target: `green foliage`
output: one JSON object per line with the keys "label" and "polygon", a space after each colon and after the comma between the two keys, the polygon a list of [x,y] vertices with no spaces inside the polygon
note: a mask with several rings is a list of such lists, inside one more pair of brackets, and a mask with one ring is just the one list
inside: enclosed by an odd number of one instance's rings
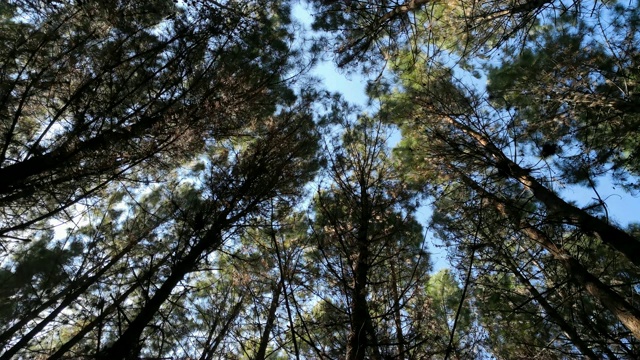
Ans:
{"label": "green foliage", "polygon": [[9,324],[26,311],[41,304],[51,291],[59,291],[60,287],[67,285],[70,277],[69,267],[78,256],[82,254],[83,248],[83,243],[73,241],[67,244],[60,243],[51,244],[52,234],[48,233],[36,240],[28,247],[15,254],[12,259],[8,260],[0,271],[0,305],[1,309],[0,316],[2,324]]}
{"label": "green foliage", "polygon": [[637,187],[632,177],[638,175],[638,165],[634,154],[638,146],[636,133],[638,118],[636,110],[636,52],[635,45],[628,40],[637,36],[638,5],[626,6],[618,3],[614,8],[597,8],[601,28],[596,27],[586,20],[577,22],[569,19],[560,19],[562,26],[547,27],[521,52],[512,57],[506,58],[500,66],[490,67],[488,74],[488,90],[495,105],[514,110],[513,126],[522,127],[525,139],[539,149],[546,143],[558,145],[563,151],[556,162],[568,182],[589,185],[589,180],[610,173],[622,185],[630,189]]}
{"label": "green foliage", "polygon": [[459,347],[460,342],[471,329],[472,321],[471,309],[466,300],[459,313],[458,310],[459,305],[462,300],[463,292],[458,282],[450,269],[442,269],[429,278],[426,290],[430,303],[434,323],[439,324],[439,328],[437,332],[440,334],[447,334],[451,332],[456,316],[458,317],[455,331],[454,344]]}
{"label": "green foliage", "polygon": [[[0,3],[0,256],[0,358],[198,358],[202,359],[369,358],[639,358],[637,226],[620,229],[598,189],[611,176],[628,191],[639,189],[638,86],[640,4],[617,1],[310,1],[317,38],[309,47],[291,14],[293,1],[24,1]],[[333,49],[339,66],[376,75],[366,89],[376,110],[366,113],[325,90],[306,73],[322,49]],[[428,229],[448,250],[449,267],[433,274],[417,200],[428,200],[433,212]],[[563,190],[567,184],[594,191],[593,201],[581,208]],[[398,129],[403,137],[393,151],[386,146]]]}
{"label": "green foliage", "polygon": [[[609,220],[609,210],[599,201],[580,210],[554,191],[569,183],[596,190],[600,181],[610,174],[627,189],[634,189],[637,175],[631,154],[636,150],[637,131],[634,101],[635,41],[636,5],[595,4],[590,12],[580,14],[582,3],[558,16],[545,12],[554,19],[552,27],[543,16],[518,24],[515,19],[537,8],[518,9],[511,19],[513,27],[534,23],[519,49],[508,41],[500,45],[501,33],[486,33],[471,40],[464,61],[451,68],[435,60],[430,48],[405,48],[391,61],[393,74],[370,88],[370,94],[381,101],[381,118],[400,127],[403,138],[394,151],[399,159],[397,168],[408,182],[434,200],[432,224],[458,270],[470,268],[470,305],[481,317],[470,323],[487,331],[485,350],[501,358],[583,354],[588,357],[635,356],[635,345],[618,345],[637,341],[620,333],[622,318],[611,315],[617,311],[584,280],[596,278],[603,292],[613,278],[626,283],[630,279],[610,260],[606,237],[587,230],[584,226],[599,219]],[[474,45],[493,47],[500,46],[488,66],[483,64],[484,58],[473,58]],[[619,287],[612,295],[623,303],[634,304],[634,295]],[[626,253],[621,268],[634,272],[633,253]],[[489,80],[486,91],[469,78],[485,74]],[[589,320],[589,312],[602,306],[603,316]],[[594,216],[591,221],[575,222],[573,216]],[[586,297],[575,309],[563,304]],[[476,28],[465,37],[484,26],[501,26],[497,20]],[[613,12],[629,21],[617,21],[608,16]],[[433,14],[443,16],[435,5]],[[615,337],[616,346],[606,345]],[[416,42],[423,41],[416,31]]]}

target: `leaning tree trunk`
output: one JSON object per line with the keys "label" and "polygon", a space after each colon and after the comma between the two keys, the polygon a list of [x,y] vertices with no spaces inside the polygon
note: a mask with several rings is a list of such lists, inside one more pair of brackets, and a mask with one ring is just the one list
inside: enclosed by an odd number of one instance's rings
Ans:
{"label": "leaning tree trunk", "polygon": [[564,318],[540,293],[537,289],[519,270],[513,260],[509,256],[505,256],[505,261],[512,272],[519,279],[521,283],[525,285],[530,294],[532,295],[534,300],[543,308],[545,312],[560,328],[583,355],[589,359],[595,360],[600,359],[580,336],[575,328],[568,322]]}
{"label": "leaning tree trunk", "polygon": [[444,120],[451,125],[471,137],[476,143],[479,149],[493,158],[496,166],[501,173],[518,181],[531,191],[536,199],[545,205],[547,211],[555,217],[579,228],[584,232],[597,234],[603,243],[622,253],[632,263],[640,267],[640,241],[626,232],[607,222],[590,214],[583,210],[566,202],[552,191],[547,188],[531,175],[529,170],[523,168],[509,158],[494,144],[484,135],[465,125],[450,116],[444,116]]}
{"label": "leaning tree trunk", "polygon": [[136,353],[140,337],[148,324],[153,318],[162,305],[170,296],[173,290],[184,277],[188,273],[194,269],[202,255],[208,250],[216,249],[222,242],[222,225],[227,222],[225,220],[217,221],[183,259],[171,268],[171,274],[153,296],[145,305],[135,318],[131,321],[126,331],[109,347],[97,355],[96,358],[101,359],[127,359],[137,357]]}
{"label": "leaning tree trunk", "polygon": [[606,308],[614,314],[618,319],[636,338],[640,340],[640,311],[592,274],[562,247],[556,244],[543,232],[529,223],[517,213],[517,205],[508,199],[499,197],[485,189],[464,174],[459,174],[464,182],[493,204],[497,211],[507,218],[514,220],[519,228],[530,238],[548,250],[565,269],[574,282],[583,288]]}

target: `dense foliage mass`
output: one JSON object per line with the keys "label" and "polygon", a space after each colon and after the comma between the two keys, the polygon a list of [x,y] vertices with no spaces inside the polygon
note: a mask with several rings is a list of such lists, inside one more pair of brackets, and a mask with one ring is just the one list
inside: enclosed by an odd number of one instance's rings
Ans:
{"label": "dense foliage mass", "polygon": [[[233,1],[191,0],[47,1],[11,0],[0,3],[0,359],[80,358],[301,359],[636,359],[640,357],[640,227],[633,216],[610,206],[610,189],[632,201],[640,189],[640,104],[636,77],[640,77],[640,5],[637,1],[403,0],[351,1]],[[366,113],[325,90],[307,71],[326,54],[343,70],[370,76]],[[433,233],[447,250],[448,267],[434,270],[428,244]],[[302,24],[291,13],[309,11],[314,23]]]}

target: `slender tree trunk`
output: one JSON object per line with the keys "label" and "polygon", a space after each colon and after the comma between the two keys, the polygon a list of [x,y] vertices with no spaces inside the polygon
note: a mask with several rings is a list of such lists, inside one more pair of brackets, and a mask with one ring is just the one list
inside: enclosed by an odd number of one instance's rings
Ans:
{"label": "slender tree trunk", "polygon": [[[30,183],[29,179],[35,176],[59,170],[68,166],[67,162],[75,158],[82,153],[89,153],[106,148],[111,148],[126,141],[141,135],[145,131],[153,127],[154,124],[161,122],[163,118],[159,116],[148,116],[134,124],[127,129],[119,129],[107,130],[96,136],[82,142],[73,137],[51,152],[41,155],[32,157],[24,161],[10,165],[0,169],[0,194],[9,194],[13,191],[23,188]],[[116,168],[123,165],[115,160],[107,166],[110,168]],[[72,178],[70,175],[64,177],[66,182]],[[2,202],[6,201],[3,197]],[[145,154],[140,156],[149,156]]]}
{"label": "slender tree trunk", "polygon": [[[63,306],[66,307],[74,301],[92,284],[115,263],[115,261],[111,261],[95,275],[87,278],[78,279],[78,281],[71,284],[65,289],[59,292],[37,307],[0,335],[0,344],[4,344],[13,337],[15,333],[21,329],[38,316],[39,314],[55,304],[61,299],[63,299],[61,304],[57,307]],[[52,312],[59,312],[57,309]]]}
{"label": "slender tree trunk", "polygon": [[595,322],[587,316],[589,315],[583,311],[579,311],[578,315],[582,321],[586,329],[596,336],[600,337],[604,340],[599,341],[603,350],[609,359],[616,360],[619,358],[610,349],[609,345],[612,344],[620,350],[618,351],[624,351],[631,358],[638,358],[637,354],[633,354],[626,345],[622,343],[622,339],[617,338],[617,336],[601,325]]}
{"label": "slender tree trunk", "polygon": [[65,343],[52,355],[48,358],[51,360],[62,358],[65,354],[68,351],[79,342],[91,331],[98,326],[100,326],[106,317],[111,314],[114,310],[118,309],[121,303],[127,299],[131,293],[142,286],[143,281],[148,281],[159,268],[170,258],[170,254],[167,254],[156,264],[146,272],[142,278],[138,279],[135,285],[131,287],[116,299],[108,306],[95,318],[87,324],[69,340]]}
{"label": "slender tree trunk", "polygon": [[231,316],[227,319],[224,325],[216,337],[212,340],[215,329],[214,327],[210,330],[206,345],[206,349],[201,355],[200,360],[212,360],[215,353],[222,340],[226,335],[230,328],[232,323],[239,314],[243,304],[244,298],[242,295],[231,311]]}
{"label": "slender tree trunk", "polygon": [[215,224],[219,227],[214,227],[207,231],[206,235],[196,244],[186,256],[173,267],[169,276],[162,285],[149,300],[117,341],[97,355],[97,359],[110,359],[114,360],[136,358],[139,339],[148,323],[149,323],[165,301],[169,298],[174,288],[184,277],[189,272],[195,267],[200,257],[206,250],[216,249],[222,242],[222,238],[220,224]]}
{"label": "slender tree trunk", "polygon": [[106,308],[104,310],[101,314],[87,324],[69,340],[64,344],[53,354],[47,360],[55,360],[63,358],[66,353],[74,346],[78,343],[91,331],[102,323],[106,317],[119,307],[122,302],[126,300],[128,296],[132,294],[135,290],[139,288],[140,282],[127,290]]}
{"label": "slender tree trunk", "polygon": [[366,273],[367,269],[366,264],[362,264],[362,254],[359,254],[354,267],[355,277],[351,297],[351,326],[348,338],[346,360],[364,360],[366,355],[366,348],[368,347],[367,338],[366,318],[369,316],[366,304]]}
{"label": "slender tree trunk", "polygon": [[353,266],[353,284],[351,298],[351,326],[347,344],[347,360],[364,360],[366,357],[366,352],[367,348],[371,348],[373,353],[373,359],[381,359],[376,335],[372,320],[369,311],[367,300],[367,278],[370,270],[369,229],[369,222],[371,218],[371,208],[367,191],[367,182],[365,178],[365,174],[361,172],[359,181],[360,189],[360,207],[359,211],[360,215],[356,240],[356,251],[358,252]]}
{"label": "slender tree trunk", "polygon": [[300,357],[298,344],[297,339],[291,308],[289,301],[289,296],[285,282],[285,276],[290,273],[289,269],[288,260],[286,262],[286,267],[282,258],[276,237],[276,233],[272,222],[271,231],[271,238],[276,254],[278,263],[278,267],[280,274],[280,285],[282,288],[283,296],[291,333],[291,337],[294,348],[296,359]]}
{"label": "slender tree trunk", "polygon": [[526,171],[511,161],[510,166],[513,176],[530,189],[536,198],[545,204],[551,216],[560,218],[588,233],[592,232],[597,234],[603,243],[608,245],[620,252],[631,262],[640,267],[640,241],[617,227],[601,219],[591,215],[579,208],[566,202],[541,184]]}
{"label": "slender tree trunk", "polygon": [[574,280],[585,288],[587,292],[600,301],[603,306],[611,311],[632,333],[636,339],[640,339],[640,311],[629,303],[620,295],[604,284],[596,277],[585,269],[575,258],[563,254],[563,262],[567,270]]}
{"label": "slender tree trunk", "polygon": [[401,301],[398,290],[398,281],[396,271],[396,260],[391,258],[391,264],[390,268],[391,272],[391,284],[393,300],[393,306],[394,318],[396,330],[396,340],[398,344],[398,354],[397,359],[402,360],[405,358],[405,347],[404,349],[405,341],[402,326],[401,310],[400,301]]}
{"label": "slender tree trunk", "polygon": [[12,359],[15,354],[20,350],[26,346],[33,338],[36,335],[47,325],[54,319],[57,317],[60,312],[70,305],[72,301],[78,295],[65,299],[57,308],[52,311],[41,321],[8,350],[4,352],[0,358],[0,360],[8,360]]}
{"label": "slender tree trunk", "polygon": [[601,219],[596,217],[573,205],[568,203],[544,186],[531,175],[529,170],[524,169],[510,159],[484,135],[463,124],[459,121],[449,116],[444,116],[444,120],[461,131],[473,138],[484,152],[492,156],[495,160],[495,165],[506,175],[520,182],[533,193],[534,197],[545,205],[550,216],[560,219],[569,224],[576,226],[585,232],[592,232],[598,235],[602,242],[620,252],[635,265],[640,267],[640,241],[617,227]]}
{"label": "slender tree trunk", "polygon": [[461,173],[464,182],[477,191],[484,197],[490,200],[498,211],[504,216],[511,219],[520,219],[517,224],[525,234],[549,251],[564,267],[571,278],[617,317],[620,322],[638,339],[640,339],[640,311],[628,302],[616,292],[603,283],[586,269],[574,258],[561,247],[555,244],[546,234],[530,224],[525,219],[518,217],[516,204],[512,204],[510,200],[499,198],[486,190],[474,181]]}
{"label": "slender tree trunk", "polygon": [[351,313],[351,326],[348,339],[347,348],[347,360],[362,360],[367,358],[366,350],[371,348],[373,360],[377,360],[381,359],[377,338],[369,310],[367,297],[366,280],[369,265],[361,262],[360,256],[354,268],[356,275],[352,292]]}
{"label": "slender tree trunk", "polygon": [[276,312],[278,308],[280,295],[282,288],[282,283],[283,282],[279,281],[275,284],[273,284],[272,289],[273,289],[271,302],[264,329],[260,342],[258,350],[256,354],[255,360],[264,360],[266,356],[266,352],[269,342],[269,338],[274,326],[276,317]]}
{"label": "slender tree trunk", "polygon": [[545,312],[561,329],[569,338],[573,344],[577,347],[580,352],[589,359],[595,360],[600,359],[591,349],[588,345],[580,336],[575,328],[565,320],[563,316],[549,303],[531,283],[519,270],[514,262],[509,256],[505,256],[504,258],[513,274],[519,279],[521,283],[525,285],[535,300],[543,308]]}
{"label": "slender tree trunk", "polygon": [[42,312],[62,298],[62,302],[34,327],[9,349],[2,354],[0,360],[9,359],[25,346],[46,326],[59,315],[58,314],[69,306],[104,274],[111,268],[135,246],[143,237],[139,237],[128,245],[94,275],[81,280],[76,284],[72,284],[63,291],[60,292],[34,310],[0,335],[0,344],[7,341],[18,331],[34,319]]}
{"label": "slender tree trunk", "polygon": [[620,295],[602,282],[562,248],[551,241],[546,234],[531,226],[522,230],[531,238],[547,249],[564,267],[574,282],[583,288],[606,308],[611,311],[626,328],[631,331],[635,338],[640,339],[640,310],[636,308]]}

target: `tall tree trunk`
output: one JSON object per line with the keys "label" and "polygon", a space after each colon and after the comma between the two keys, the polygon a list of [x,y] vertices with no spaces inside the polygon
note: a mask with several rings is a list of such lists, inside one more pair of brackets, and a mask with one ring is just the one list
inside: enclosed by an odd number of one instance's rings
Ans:
{"label": "tall tree trunk", "polygon": [[366,277],[368,269],[367,263],[363,262],[363,258],[367,258],[366,254],[359,253],[354,266],[354,280],[351,298],[351,320],[350,318],[351,326],[348,338],[346,360],[364,360],[366,355],[366,350],[368,346],[366,320],[369,316],[366,297]]}
{"label": "tall tree trunk", "polygon": [[396,259],[392,257],[390,266],[391,274],[391,286],[393,299],[393,312],[396,330],[396,340],[398,344],[398,352],[397,359],[402,360],[405,358],[405,341],[402,326],[401,310],[400,301],[401,301],[398,290],[399,286],[396,271]]}
{"label": "tall tree trunk", "polygon": [[231,312],[231,314],[226,320],[224,325],[218,334],[214,339],[213,335],[215,331],[215,326],[210,329],[205,348],[199,359],[202,360],[212,360],[216,350],[228,332],[230,328],[232,323],[238,316],[242,307],[244,299],[244,296],[241,296],[237,303],[234,306]]}
{"label": "tall tree trunk", "polygon": [[537,303],[543,308],[545,312],[561,329],[569,338],[573,344],[577,347],[580,352],[589,359],[596,360],[600,358],[595,354],[584,340],[580,336],[575,328],[564,319],[564,318],[544,297],[519,270],[513,260],[508,255],[503,257],[512,273],[519,279],[521,283],[525,285],[527,289]]}
{"label": "tall tree trunk", "polygon": [[275,322],[276,316],[276,312],[278,308],[280,295],[282,290],[282,281],[276,281],[278,282],[272,285],[272,289],[273,289],[271,302],[264,329],[261,337],[260,342],[257,353],[256,352],[255,360],[264,360],[266,356],[266,352],[269,342],[269,337],[273,329]]}
{"label": "tall tree trunk", "polygon": [[164,265],[171,256],[170,254],[166,254],[161,260],[146,272],[143,277],[139,278],[135,285],[132,286],[128,289],[116,299],[95,318],[88,323],[69,340],[65,343],[52,355],[48,358],[51,360],[62,358],[65,354],[68,351],[79,342],[91,331],[102,323],[107,316],[111,314],[114,310],[118,309],[121,303],[127,299],[129,295],[133,293],[136,289],[140,288],[144,281],[148,281],[162,265]]}
{"label": "tall tree trunk", "polygon": [[[72,136],[57,148],[48,153],[32,157],[26,160],[0,168],[0,194],[10,194],[14,191],[28,187],[32,183],[31,179],[69,166],[68,162],[77,160],[81,154],[94,152],[99,150],[117,146],[142,134],[150,129],[156,124],[161,122],[165,118],[157,116],[148,116],[130,126],[128,129],[118,129],[106,130],[94,137],[84,141],[80,141]],[[124,166],[118,160],[106,165],[104,171]],[[71,175],[65,175],[60,179],[54,178],[54,183],[67,181],[79,175],[75,173]],[[4,203],[11,198],[1,197],[0,203]],[[149,154],[136,155],[146,158]],[[95,171],[95,169],[87,169],[86,172]]]}
{"label": "tall tree trunk", "polygon": [[32,311],[30,313],[0,335],[0,344],[7,341],[19,330],[39,315],[43,311],[54,304],[59,300],[63,301],[53,310],[30,331],[22,336],[18,342],[2,354],[0,360],[9,359],[25,346],[46,326],[60,314],[60,313],[75,301],[92,285],[103,275],[110,269],[136,245],[141,240],[148,234],[148,230],[144,235],[139,237],[130,243],[95,274],[89,277],[84,277],[78,281],[73,283],[63,291],[60,292]]}
{"label": "tall tree trunk", "polygon": [[367,280],[370,268],[369,231],[370,221],[372,214],[369,198],[367,191],[368,183],[365,173],[361,172],[359,175],[360,197],[360,209],[359,207],[360,219],[356,239],[357,254],[353,267],[353,280],[351,306],[351,329],[348,337],[347,350],[347,360],[364,360],[366,356],[367,347],[372,349],[374,359],[381,359],[376,334],[369,311],[367,300]]}
{"label": "tall tree trunk", "polygon": [[[55,360],[64,358],[66,353],[74,346],[82,340],[86,335],[103,322],[106,317],[119,307],[121,303],[127,299],[134,291],[140,287],[140,283],[135,284],[137,285],[132,286],[115,300],[106,308],[105,308],[101,314],[87,324],[69,340],[56,350],[56,352],[49,357],[48,360]],[[150,271],[148,275],[152,275]]]}
{"label": "tall tree trunk", "polygon": [[527,222],[524,218],[520,217],[517,210],[517,205],[504,198],[499,198],[485,189],[465,175],[461,174],[463,181],[485,198],[489,200],[500,213],[507,218],[514,219],[525,234],[549,251],[554,257],[565,269],[571,278],[617,317],[620,322],[638,339],[640,339],[640,311],[628,302],[616,292],[602,282],[560,246],[556,245],[546,234]]}
{"label": "tall tree trunk", "polygon": [[[16,323],[0,335],[0,345],[6,343],[17,331],[21,329],[31,321],[36,318],[39,314],[62,299],[62,302],[54,312],[59,313],[62,309],[70,304],[74,301],[100,277],[122,258],[133,247],[134,243],[131,243],[95,274],[89,277],[83,276],[72,283],[66,288],[56,294],[23,317]],[[22,339],[28,336],[24,335],[23,334]],[[58,310],[61,306],[62,308]]]}
{"label": "tall tree trunk", "polygon": [[222,243],[221,222],[207,231],[206,235],[194,246],[188,254],[171,269],[171,274],[153,296],[145,305],[117,341],[112,344],[95,357],[99,359],[128,359],[137,357],[136,351],[140,337],[148,323],[149,323],[165,301],[169,298],[174,288],[184,277],[189,272],[195,267],[201,255],[207,250],[211,250],[216,249]]}
{"label": "tall tree trunk", "polygon": [[481,150],[494,158],[496,167],[504,174],[520,182],[533,193],[534,197],[545,205],[549,214],[579,228],[585,232],[592,232],[598,235],[602,242],[620,252],[635,265],[640,267],[640,241],[617,227],[601,219],[596,217],[577,207],[568,203],[551,191],[530,175],[530,171],[521,167],[510,159],[494,144],[485,136],[450,116],[443,116],[445,121],[468,135],[475,140]]}
{"label": "tall tree trunk", "polygon": [[370,266],[365,262],[363,262],[361,256],[358,256],[357,262],[354,268],[356,275],[352,292],[351,313],[351,326],[348,339],[347,348],[347,360],[362,360],[366,358],[366,350],[370,348],[372,352],[371,357],[375,360],[381,359],[381,357],[375,329],[369,310],[366,283],[367,273]]}
{"label": "tall tree trunk", "polygon": [[603,351],[610,360],[617,360],[618,356],[615,355],[610,348],[610,346],[614,346],[619,352],[625,352],[629,357],[627,358],[638,358],[638,354],[635,354],[623,343],[624,339],[617,338],[616,334],[612,334],[610,330],[606,328],[589,317],[590,314],[581,311],[577,314],[587,330],[596,336],[602,338],[599,342]]}
{"label": "tall tree trunk", "polygon": [[[276,232],[272,221],[271,228],[271,238],[276,254],[280,276],[279,282],[282,288],[283,296],[289,324],[294,351],[297,360],[300,356],[296,335],[295,326],[289,301],[289,296],[285,282],[285,275],[290,274],[289,265],[289,260],[283,261],[276,236]],[[292,292],[291,296],[293,296]]]}

